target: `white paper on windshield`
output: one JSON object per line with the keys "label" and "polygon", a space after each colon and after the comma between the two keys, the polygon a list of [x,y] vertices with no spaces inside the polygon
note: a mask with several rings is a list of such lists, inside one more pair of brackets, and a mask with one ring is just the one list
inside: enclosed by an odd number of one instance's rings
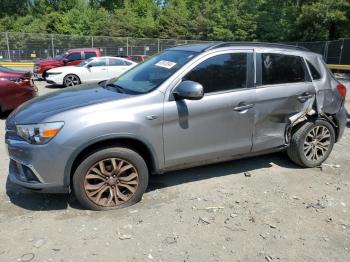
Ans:
{"label": "white paper on windshield", "polygon": [[159,62],[155,64],[155,66],[162,67],[168,69],[174,68],[173,67],[177,64],[175,63],[170,61],[162,60],[160,61]]}

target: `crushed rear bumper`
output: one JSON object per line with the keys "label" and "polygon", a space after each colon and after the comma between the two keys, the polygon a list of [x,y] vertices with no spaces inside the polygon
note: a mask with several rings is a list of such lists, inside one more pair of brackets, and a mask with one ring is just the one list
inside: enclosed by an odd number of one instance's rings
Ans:
{"label": "crushed rear bumper", "polygon": [[347,112],[344,105],[343,105],[340,110],[335,116],[335,119],[338,126],[338,130],[336,140],[337,143],[342,137],[347,123]]}

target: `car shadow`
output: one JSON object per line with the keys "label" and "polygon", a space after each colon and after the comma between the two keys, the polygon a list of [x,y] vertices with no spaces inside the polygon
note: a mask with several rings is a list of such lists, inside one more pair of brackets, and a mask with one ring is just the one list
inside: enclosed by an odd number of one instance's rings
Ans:
{"label": "car shadow", "polygon": [[52,89],[61,89],[66,88],[62,85],[48,84],[50,85],[46,85],[45,88]]}
{"label": "car shadow", "polygon": [[[216,177],[239,175],[243,173],[265,168],[271,167],[275,165],[286,168],[294,169],[298,169],[299,167],[289,161],[284,153],[276,153],[267,155],[243,159],[231,161],[223,163],[170,172],[164,174],[151,176],[147,192],[151,192],[155,190],[179,185],[187,183],[209,179]],[[83,209],[72,194],[45,194],[33,192],[30,191],[17,186],[12,183],[7,178],[6,188],[6,192],[11,202],[15,205],[28,210],[35,211],[40,211],[63,210],[69,207],[76,209]]]}
{"label": "car shadow", "polygon": [[250,172],[257,170],[271,167],[275,165],[281,167],[291,169],[302,169],[290,161],[284,152],[277,153],[265,155],[230,161],[222,163],[176,171],[170,172],[164,174],[151,176],[147,192],[162,188],[175,186],[187,183],[209,179],[217,177],[240,175],[244,174],[246,172]]}
{"label": "car shadow", "polygon": [[83,207],[78,203],[73,194],[49,194],[34,192],[18,186],[14,184],[7,177],[6,186],[6,193],[12,203],[21,208],[33,211],[41,211],[64,210],[69,206],[75,209],[83,209]]}

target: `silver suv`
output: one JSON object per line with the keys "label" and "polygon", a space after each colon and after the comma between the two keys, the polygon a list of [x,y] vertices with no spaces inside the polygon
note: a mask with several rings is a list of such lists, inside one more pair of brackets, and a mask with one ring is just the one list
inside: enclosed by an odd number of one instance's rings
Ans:
{"label": "silver suv", "polygon": [[291,160],[298,165],[305,167],[316,167],[328,158],[334,145],[342,136],[346,122],[346,113],[344,107],[346,88],[338,82],[327,68],[321,56],[303,49],[284,45],[256,43],[217,43],[179,46],[165,51],[153,57],[117,78],[97,84],[71,88],[39,97],[26,103],[10,115],[6,123],[6,140],[10,157],[9,179],[14,183],[30,189],[42,192],[69,192],[73,190],[80,203],[88,209],[103,210],[128,206],[140,200],[147,187],[149,174],[163,172],[273,152],[286,150]]}

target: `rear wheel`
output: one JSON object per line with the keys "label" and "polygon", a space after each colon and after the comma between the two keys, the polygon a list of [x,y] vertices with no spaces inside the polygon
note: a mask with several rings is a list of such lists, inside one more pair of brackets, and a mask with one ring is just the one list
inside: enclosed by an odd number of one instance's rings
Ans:
{"label": "rear wheel", "polygon": [[70,75],[65,76],[63,82],[63,83],[65,87],[79,85],[81,82],[78,76],[73,74],[68,74]]}
{"label": "rear wheel", "polygon": [[324,120],[316,120],[311,122],[307,122],[301,126],[296,130],[292,136],[290,145],[287,151],[289,158],[294,162],[299,165],[303,167],[315,167],[320,165],[327,159],[331,152],[335,141],[335,132],[333,126],[328,122]]}
{"label": "rear wheel", "polygon": [[148,169],[146,164],[142,157],[134,151],[130,149],[121,147],[104,149],[92,154],[82,161],[75,172],[73,179],[73,185],[76,197],[81,204],[88,209],[97,210],[105,210],[126,207],[134,204],[141,200],[142,196],[146,189],[148,184]]}

